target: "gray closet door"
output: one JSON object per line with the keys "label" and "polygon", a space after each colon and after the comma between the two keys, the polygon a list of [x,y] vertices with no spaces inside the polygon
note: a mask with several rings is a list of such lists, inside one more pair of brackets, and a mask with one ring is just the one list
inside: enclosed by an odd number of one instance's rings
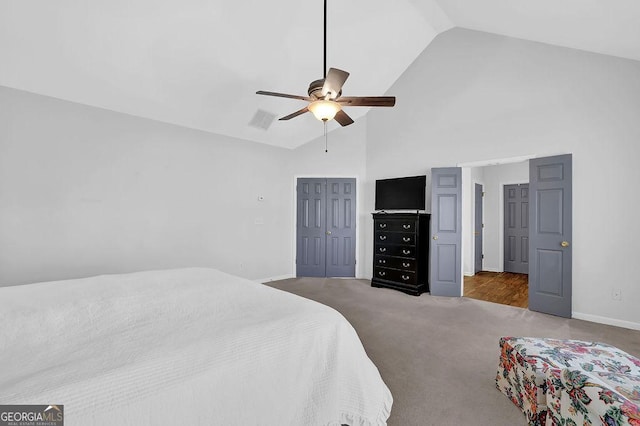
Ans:
{"label": "gray closet door", "polygon": [[462,203],[461,190],[461,168],[435,168],[431,170],[431,228],[429,272],[430,278],[430,294],[438,296],[462,296],[461,245],[462,241],[461,222]]}
{"label": "gray closet door", "polygon": [[310,277],[326,277],[326,179],[308,178],[300,178],[297,182],[297,216],[296,255],[296,275]]}
{"label": "gray closet door", "polygon": [[571,245],[572,231],[572,156],[570,154],[530,160],[530,217],[531,221],[529,250],[530,254],[529,281],[529,309],[535,311],[571,318],[572,308],[572,249]]}
{"label": "gray closet door", "polygon": [[508,272],[528,274],[529,268],[529,184],[513,184],[504,186],[504,271]]}
{"label": "gray closet door", "polygon": [[327,248],[326,277],[355,277],[355,234],[356,190],[355,179],[348,179],[328,178],[327,183],[327,224],[326,228]]}
{"label": "gray closet door", "polygon": [[475,254],[474,252],[475,262],[474,273],[482,272],[483,262],[483,186],[476,183],[474,188],[475,190],[475,196],[474,235],[474,246]]}
{"label": "gray closet door", "polygon": [[356,199],[356,183],[354,178],[299,178],[297,182],[296,264],[296,275],[302,277],[355,277]]}

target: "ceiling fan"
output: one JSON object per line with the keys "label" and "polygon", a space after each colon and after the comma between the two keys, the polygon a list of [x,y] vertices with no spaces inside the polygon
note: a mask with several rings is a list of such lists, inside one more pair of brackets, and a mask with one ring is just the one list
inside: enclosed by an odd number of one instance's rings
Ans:
{"label": "ceiling fan", "polygon": [[341,108],[348,106],[379,107],[393,107],[395,103],[395,96],[354,97],[342,97],[342,87],[349,76],[348,72],[335,68],[330,68],[328,72],[326,67],[327,57],[327,0],[324,0],[324,65],[323,72],[324,78],[310,82],[308,90],[308,96],[303,96],[258,90],[255,94],[302,100],[309,102],[307,106],[278,120],[289,120],[310,111],[314,114],[316,118],[326,123],[334,118],[341,126],[347,126],[353,123],[353,119]]}

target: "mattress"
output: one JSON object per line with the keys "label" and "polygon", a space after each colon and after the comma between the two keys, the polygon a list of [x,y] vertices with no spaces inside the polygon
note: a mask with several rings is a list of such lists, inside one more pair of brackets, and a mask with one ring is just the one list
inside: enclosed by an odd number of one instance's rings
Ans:
{"label": "mattress", "polygon": [[212,269],[189,268],[95,277],[0,288],[0,404],[64,404],[65,425],[252,425],[385,425],[391,409],[392,397],[375,366],[368,357],[354,329],[341,314],[329,307],[297,296]]}

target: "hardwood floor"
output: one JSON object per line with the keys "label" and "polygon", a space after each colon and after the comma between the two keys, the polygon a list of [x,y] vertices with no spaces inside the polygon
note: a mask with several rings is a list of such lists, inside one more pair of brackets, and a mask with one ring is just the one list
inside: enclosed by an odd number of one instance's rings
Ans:
{"label": "hardwood floor", "polygon": [[482,271],[471,277],[467,276],[464,277],[464,296],[471,298],[524,308],[528,308],[528,275],[515,273],[503,272],[499,273]]}

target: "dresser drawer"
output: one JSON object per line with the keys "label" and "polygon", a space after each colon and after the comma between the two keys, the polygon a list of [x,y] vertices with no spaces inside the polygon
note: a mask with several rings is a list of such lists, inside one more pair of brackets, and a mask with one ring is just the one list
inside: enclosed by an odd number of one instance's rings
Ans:
{"label": "dresser drawer", "polygon": [[374,266],[396,269],[415,272],[416,270],[416,261],[412,259],[392,257],[379,255],[375,255]]}
{"label": "dresser drawer", "polygon": [[375,248],[375,254],[381,254],[389,256],[395,256],[402,257],[415,258],[416,251],[415,247],[409,246],[403,246],[385,245],[377,244]]}
{"label": "dresser drawer", "polygon": [[411,233],[397,232],[375,232],[375,239],[376,243],[392,244],[405,245],[415,245],[416,241],[415,234]]}
{"label": "dresser drawer", "polygon": [[375,230],[378,231],[406,232],[415,232],[416,228],[416,224],[415,220],[411,220],[393,219],[377,219],[375,222]]}
{"label": "dresser drawer", "polygon": [[402,271],[387,268],[375,267],[374,270],[374,278],[379,279],[386,280],[406,284],[411,285],[415,285],[417,282],[416,278],[416,274],[412,272]]}

